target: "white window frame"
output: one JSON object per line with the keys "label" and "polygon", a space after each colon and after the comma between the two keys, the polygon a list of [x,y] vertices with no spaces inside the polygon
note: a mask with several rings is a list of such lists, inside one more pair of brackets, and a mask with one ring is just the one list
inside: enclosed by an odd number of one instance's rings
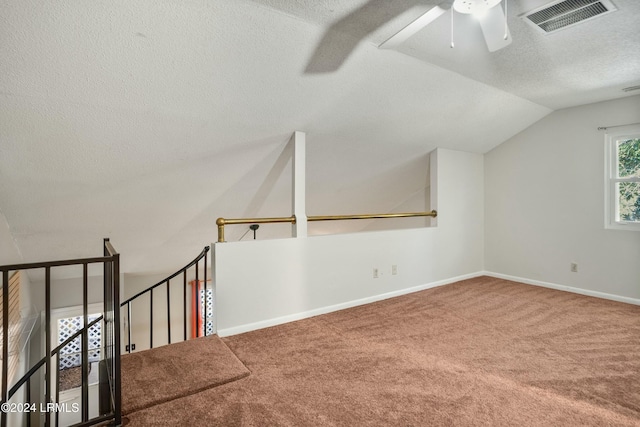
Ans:
{"label": "white window frame", "polygon": [[618,182],[640,182],[640,178],[618,178],[617,173],[617,142],[621,140],[636,139],[640,138],[640,126],[626,126],[606,131],[605,140],[605,228],[617,230],[640,231],[640,223],[636,222],[620,221],[618,214],[618,199],[615,187]]}

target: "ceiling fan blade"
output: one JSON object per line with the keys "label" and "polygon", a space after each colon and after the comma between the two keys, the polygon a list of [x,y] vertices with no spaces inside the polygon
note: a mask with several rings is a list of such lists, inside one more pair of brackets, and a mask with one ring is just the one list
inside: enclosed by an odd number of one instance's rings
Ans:
{"label": "ceiling fan blade", "polygon": [[451,8],[453,1],[451,0],[447,0],[434,7],[420,16],[395,34],[379,45],[379,48],[386,49],[391,49],[395,48],[446,12]]}
{"label": "ceiling fan blade", "polygon": [[[494,52],[507,46],[512,42],[511,34],[505,24],[505,16],[501,6],[499,5],[487,10],[486,15],[479,19],[481,28],[489,51]],[[505,30],[507,36],[505,40]]]}

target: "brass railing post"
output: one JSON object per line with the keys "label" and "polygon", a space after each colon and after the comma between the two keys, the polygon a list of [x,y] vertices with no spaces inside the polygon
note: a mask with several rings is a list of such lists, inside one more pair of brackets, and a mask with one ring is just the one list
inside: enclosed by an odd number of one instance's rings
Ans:
{"label": "brass railing post", "polygon": [[221,217],[216,220],[216,223],[218,227],[218,242],[224,242],[224,233],[225,219]]}

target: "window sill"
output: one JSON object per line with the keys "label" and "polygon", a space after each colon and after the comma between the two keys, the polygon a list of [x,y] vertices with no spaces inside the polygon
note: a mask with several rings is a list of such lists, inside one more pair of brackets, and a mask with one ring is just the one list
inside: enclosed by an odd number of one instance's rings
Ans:
{"label": "window sill", "polygon": [[626,231],[640,231],[640,223],[632,223],[616,222],[614,223],[609,223],[605,225],[605,229],[613,230]]}

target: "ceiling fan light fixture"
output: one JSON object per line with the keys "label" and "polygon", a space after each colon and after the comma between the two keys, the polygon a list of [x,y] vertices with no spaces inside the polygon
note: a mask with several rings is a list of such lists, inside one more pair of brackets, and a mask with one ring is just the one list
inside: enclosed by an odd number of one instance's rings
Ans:
{"label": "ceiling fan light fixture", "polygon": [[501,0],[454,0],[453,7],[456,12],[464,14],[470,14],[478,18],[480,18],[487,13],[488,10],[492,8],[501,3]]}
{"label": "ceiling fan light fixture", "polygon": [[396,48],[433,21],[449,11],[451,36],[450,47],[454,48],[454,18],[455,12],[467,14],[480,11],[486,12],[486,16],[478,21],[489,52],[494,52],[509,45],[512,41],[507,24],[507,0],[504,0],[504,9],[500,5],[503,0],[441,0],[440,4],[430,9],[382,43],[378,48]]}

